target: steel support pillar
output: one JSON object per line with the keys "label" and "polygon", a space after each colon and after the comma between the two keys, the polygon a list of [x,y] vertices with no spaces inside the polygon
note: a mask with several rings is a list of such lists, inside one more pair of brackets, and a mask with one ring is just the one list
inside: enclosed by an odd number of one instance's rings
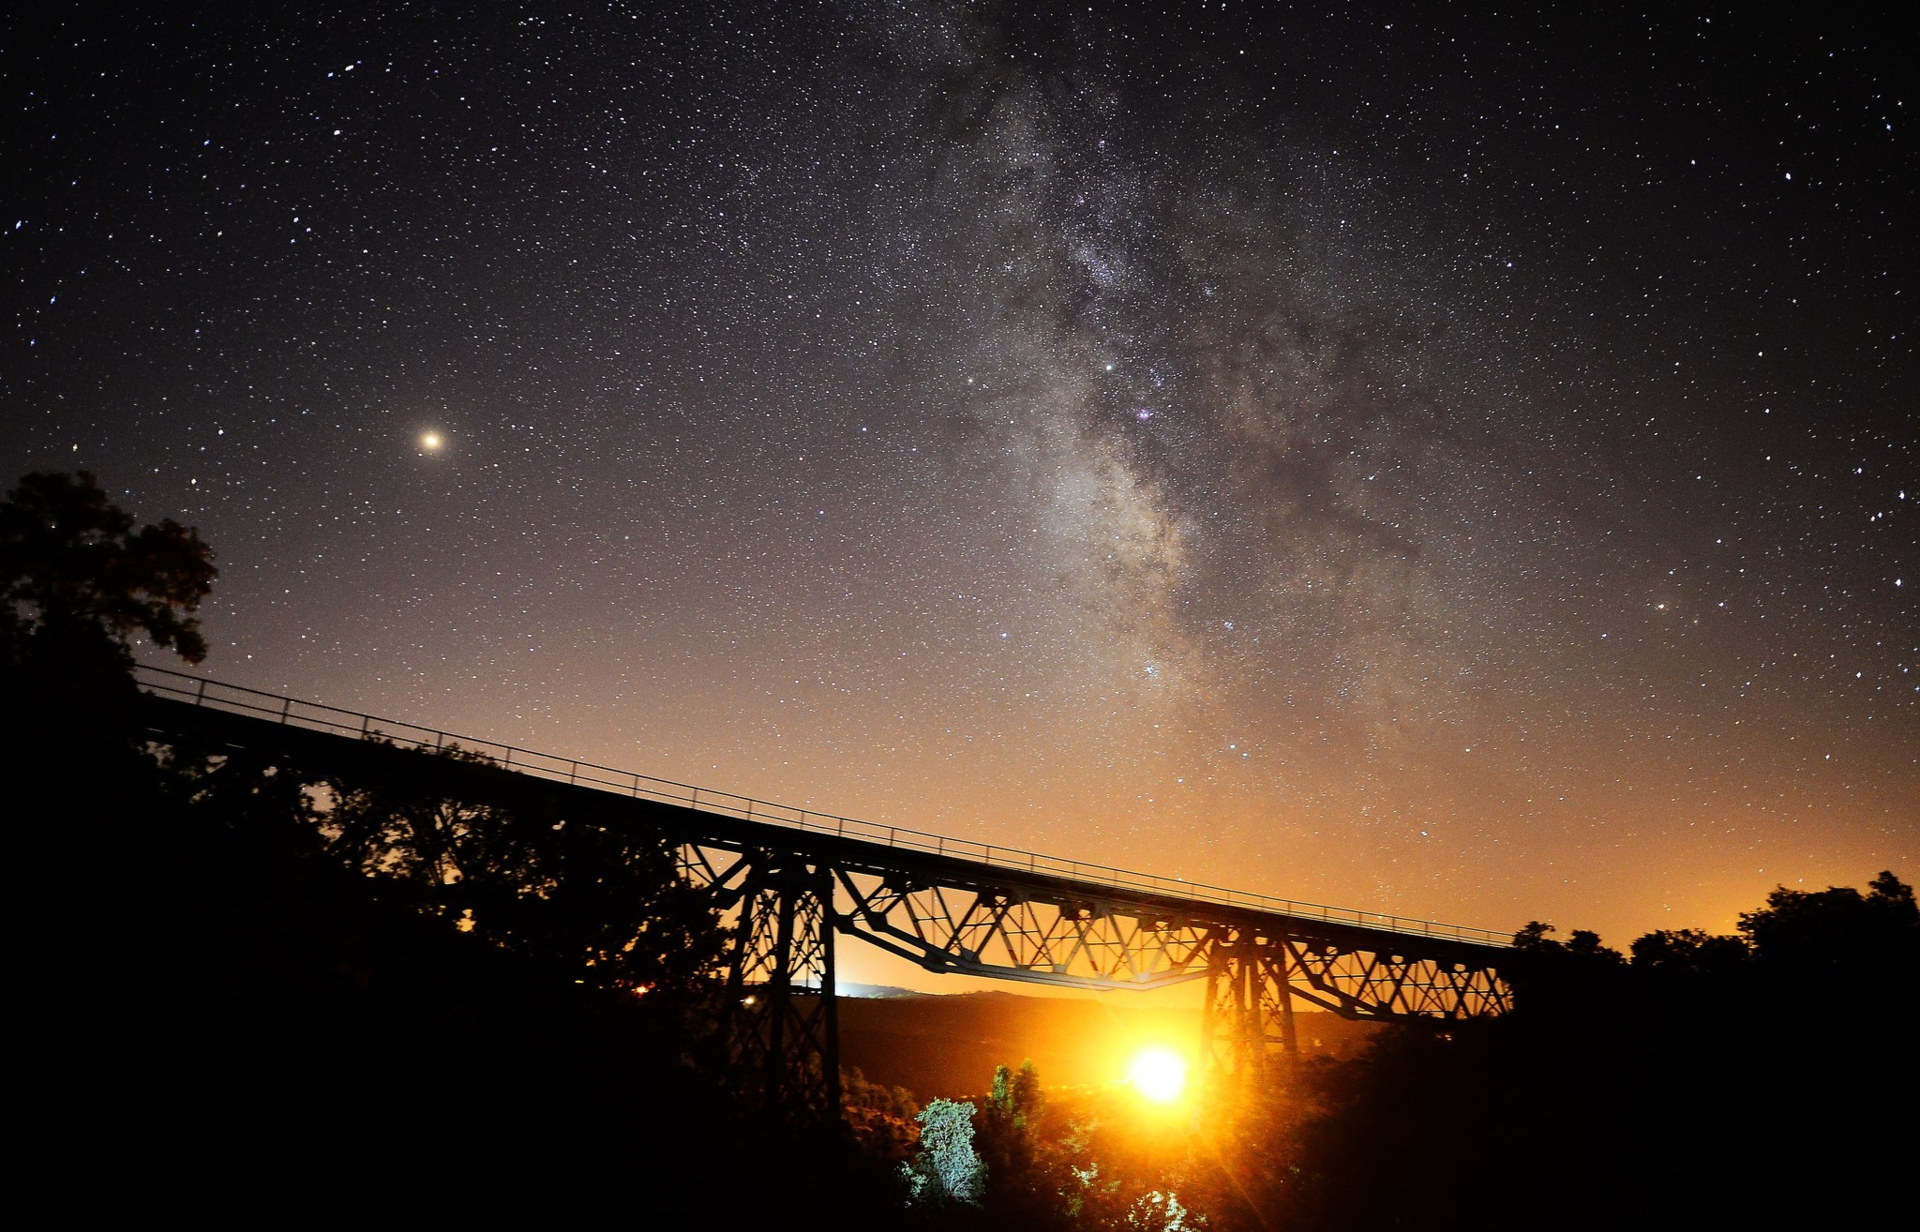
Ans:
{"label": "steel support pillar", "polygon": [[1299,1058],[1298,1041],[1294,1016],[1291,967],[1287,948],[1283,945],[1274,945],[1263,955],[1260,963],[1261,1029],[1263,1039],[1269,1038],[1268,1025],[1278,1023],[1279,1042],[1290,1073],[1297,1072]]}
{"label": "steel support pillar", "polygon": [[743,888],[726,987],[723,1017],[734,1086],[807,1121],[836,1122],[841,1118],[831,873],[793,857],[763,856],[750,867]]}
{"label": "steel support pillar", "polygon": [[1203,1071],[1241,1083],[1255,1083],[1271,1073],[1274,1050],[1279,1049],[1289,1066],[1297,1063],[1298,1047],[1293,1011],[1289,964],[1284,947],[1236,929],[1210,939],[1206,951],[1206,998],[1203,1006],[1201,1055]]}

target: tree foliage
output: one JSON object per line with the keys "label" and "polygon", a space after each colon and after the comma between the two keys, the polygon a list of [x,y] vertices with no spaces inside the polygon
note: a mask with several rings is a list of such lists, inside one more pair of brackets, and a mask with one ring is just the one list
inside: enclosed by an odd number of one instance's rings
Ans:
{"label": "tree foliage", "polygon": [[208,595],[216,575],[211,552],[194,531],[169,519],[136,528],[133,516],[110,503],[92,474],[27,474],[0,505],[0,639],[15,665],[38,659],[59,659],[69,670],[79,664],[130,661],[129,639],[140,635],[196,664],[208,649],[192,614]]}
{"label": "tree foliage", "polygon": [[1127,1213],[1126,1228],[1140,1232],[1195,1232],[1208,1226],[1208,1217],[1191,1211],[1183,1204],[1177,1194],[1171,1191],[1151,1190],[1137,1197]]}
{"label": "tree foliage", "polygon": [[[725,940],[708,896],[678,877],[672,844],[612,819],[562,813],[548,796],[525,792],[514,804],[474,803],[417,785],[334,776],[325,782],[331,804],[318,819],[324,850],[345,866],[387,887],[416,908],[501,947],[555,964],[575,978],[597,986],[682,999],[696,995],[715,965]],[[456,748],[425,755],[466,765],[490,765],[486,758]]]}
{"label": "tree foliage", "polygon": [[[1587,931],[1560,942],[1538,921],[1520,932],[1510,968],[1518,1009],[1505,1019],[1434,1033],[1390,1032],[1357,1063],[1309,1067],[1305,1076],[1324,1112],[1272,1140],[1299,1172],[1266,1208],[1296,1229],[1364,1226],[1613,1228],[1657,1212],[1668,1226],[1770,1226],[1788,1210],[1819,1210],[1828,1221],[1866,1216],[1875,1187],[1920,1145],[1909,1117],[1890,1124],[1881,1109],[1912,1106],[1919,1091],[1907,1058],[1920,985],[1919,921],[1909,887],[1885,871],[1867,889],[1775,890],[1760,909],[1741,915],[1738,936],[1685,929],[1650,932],[1630,944],[1630,963]],[[1458,1203],[1463,1191],[1500,1195],[1492,1207]],[[1374,1184],[1374,1161],[1390,1161],[1393,1187]]]}
{"label": "tree foliage", "polygon": [[901,1165],[901,1175],[907,1185],[911,1204],[937,1208],[953,1205],[977,1206],[984,1199],[987,1168],[974,1149],[973,1106],[967,1103],[938,1098],[929,1102],[916,1119],[920,1129],[918,1149],[913,1159]]}
{"label": "tree foliage", "polygon": [[1920,956],[1920,907],[1916,907],[1914,890],[1886,870],[1871,881],[1866,895],[1851,887],[1831,887],[1823,891],[1800,891],[1781,886],[1769,894],[1765,907],[1739,915],[1739,927],[1757,965],[1766,970],[1807,974],[1826,973],[1837,975],[1902,968]]}
{"label": "tree foliage", "polygon": [[1731,976],[1746,970],[1751,956],[1746,942],[1739,936],[1710,934],[1698,929],[1657,930],[1644,935],[1630,944],[1631,962],[1634,969],[1667,977],[1695,978]]}
{"label": "tree foliage", "polygon": [[986,1163],[987,1203],[1002,1216],[1026,1227],[1044,1227],[1057,1220],[1063,1204],[1064,1169],[1049,1157],[1044,1096],[1036,1066],[1027,1059],[1016,1070],[1005,1065],[997,1066],[986,1101],[979,1149]]}
{"label": "tree foliage", "polygon": [[896,1166],[912,1154],[918,1131],[916,1121],[920,1108],[912,1093],[902,1086],[871,1082],[858,1067],[844,1067],[841,1074],[843,1117],[847,1129],[860,1150],[870,1158]]}

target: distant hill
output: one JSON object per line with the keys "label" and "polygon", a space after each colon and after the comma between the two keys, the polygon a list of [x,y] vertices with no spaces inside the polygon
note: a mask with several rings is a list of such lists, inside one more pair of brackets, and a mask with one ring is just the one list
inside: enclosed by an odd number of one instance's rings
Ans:
{"label": "distant hill", "polygon": [[842,982],[836,982],[836,988],[840,998],[916,998],[934,995],[895,986],[883,985],[851,984]]}
{"label": "distant hill", "polygon": [[[842,1063],[860,1069],[871,1082],[907,1087],[921,1102],[934,1097],[958,1098],[986,1093],[996,1065],[1033,1060],[1046,1087],[1097,1084],[1123,1078],[1133,1053],[1150,1044],[1165,1045],[1193,1058],[1198,1055],[1201,1009],[1128,1006],[1123,991],[1101,1000],[1052,998],[993,991],[952,995],[918,994],[887,988],[878,996],[841,995],[838,1006]],[[1358,1050],[1380,1025],[1349,1021],[1327,1013],[1300,1013],[1295,1020],[1303,1052],[1347,1056]]]}

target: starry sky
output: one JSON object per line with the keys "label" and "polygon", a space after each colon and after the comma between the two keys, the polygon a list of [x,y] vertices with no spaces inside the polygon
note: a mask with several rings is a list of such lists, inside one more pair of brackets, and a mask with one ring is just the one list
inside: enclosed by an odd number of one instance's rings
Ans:
{"label": "starry sky", "polygon": [[1508,929],[1537,917],[1625,941],[1655,927],[1727,928],[1774,885],[1861,884],[1881,868],[1920,875],[1920,455],[1912,13],[1760,15],[1754,6],[1371,5],[788,3],[714,5],[55,6],[2,19],[0,457],[7,471],[89,468],[129,510],[198,525],[222,568],[206,617],[210,676],[800,805],[1276,894]]}

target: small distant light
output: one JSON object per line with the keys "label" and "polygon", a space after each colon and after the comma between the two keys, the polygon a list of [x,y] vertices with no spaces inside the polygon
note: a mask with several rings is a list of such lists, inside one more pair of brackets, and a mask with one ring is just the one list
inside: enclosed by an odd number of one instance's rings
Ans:
{"label": "small distant light", "polygon": [[420,447],[427,452],[435,452],[441,449],[444,442],[440,434],[433,432],[426,432],[420,438]]}

